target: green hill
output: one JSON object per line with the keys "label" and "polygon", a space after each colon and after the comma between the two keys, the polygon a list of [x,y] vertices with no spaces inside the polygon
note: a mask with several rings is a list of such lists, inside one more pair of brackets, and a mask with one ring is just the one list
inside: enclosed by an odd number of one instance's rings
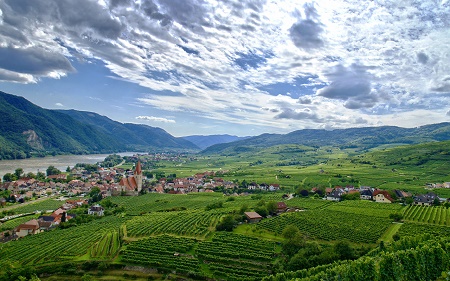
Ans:
{"label": "green hill", "polygon": [[176,138],[159,128],[155,128],[143,125],[120,123],[94,113],[84,112],[48,110],[35,105],[24,98],[0,92],[0,115],[3,119],[0,123],[0,159],[19,159],[29,157],[34,154],[43,155],[50,153],[60,154],[65,153],[79,154],[92,153],[106,153],[130,150],[198,149],[195,145],[181,138]]}
{"label": "green hill", "polygon": [[87,125],[75,120],[68,115],[55,111],[44,109],[35,105],[21,97],[15,96],[0,92],[0,114],[2,117],[2,122],[0,122],[0,140],[1,144],[0,151],[0,159],[4,159],[25,158],[34,152],[41,153],[49,152],[62,153],[72,153],[76,154],[98,152],[104,152],[124,150],[125,146],[110,136],[95,129],[93,126]]}
{"label": "green hill", "polygon": [[155,150],[168,149],[183,149],[198,150],[198,147],[192,143],[182,138],[178,138],[174,137],[165,131],[163,129],[140,124],[122,123],[112,120],[107,117],[91,112],[71,110],[58,110],[58,112],[66,114],[83,123],[91,125],[101,131],[114,137],[118,141],[123,144],[129,149],[151,149]]}
{"label": "green hill", "polygon": [[263,147],[268,147],[285,144],[298,144],[317,147],[328,146],[332,146],[342,148],[357,148],[362,150],[376,147],[388,144],[414,144],[426,142],[450,140],[450,123],[433,124],[415,128],[404,128],[392,126],[357,128],[331,130],[319,130],[311,129],[299,130],[286,134],[265,134],[247,139],[231,143],[218,144],[207,148],[201,153],[206,154],[220,153],[228,155]]}

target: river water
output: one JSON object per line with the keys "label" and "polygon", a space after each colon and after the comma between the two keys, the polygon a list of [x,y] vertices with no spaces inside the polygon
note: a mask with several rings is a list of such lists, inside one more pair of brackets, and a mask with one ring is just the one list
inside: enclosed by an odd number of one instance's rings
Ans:
{"label": "river water", "polygon": [[[7,173],[14,173],[15,169],[19,168],[23,169],[25,173],[32,172],[36,174],[39,171],[45,173],[47,168],[52,165],[64,172],[68,166],[72,167],[79,163],[95,164],[96,163],[104,160],[109,154],[90,154],[88,155],[72,155],[50,156],[42,158],[34,158],[14,160],[0,160],[0,177],[3,178],[3,175]],[[123,156],[131,156],[137,153],[135,152],[125,152],[123,153],[117,153],[118,155]]]}

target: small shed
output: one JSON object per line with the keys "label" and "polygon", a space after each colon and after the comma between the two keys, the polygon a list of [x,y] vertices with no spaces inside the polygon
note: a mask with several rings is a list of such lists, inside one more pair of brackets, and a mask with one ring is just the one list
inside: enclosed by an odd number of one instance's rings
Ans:
{"label": "small shed", "polygon": [[277,202],[277,214],[283,213],[287,210],[287,206],[285,202]]}
{"label": "small shed", "polygon": [[263,217],[256,212],[246,212],[244,213],[247,219],[250,223],[254,223],[259,222],[262,218]]}

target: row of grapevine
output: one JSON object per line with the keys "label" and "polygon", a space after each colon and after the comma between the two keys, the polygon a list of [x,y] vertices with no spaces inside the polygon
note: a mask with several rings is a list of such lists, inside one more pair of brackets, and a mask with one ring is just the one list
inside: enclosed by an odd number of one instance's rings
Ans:
{"label": "row of grapevine", "polygon": [[214,210],[210,211],[193,211],[171,212],[162,212],[152,213],[133,218],[126,223],[128,237],[138,237],[162,234],[174,234],[184,236],[204,237],[210,233],[223,215],[222,210]]}
{"label": "row of grapevine", "polygon": [[429,234],[437,237],[446,236],[450,236],[450,227],[437,225],[418,223],[407,222],[402,225],[397,233],[400,237],[407,236],[413,236],[425,234]]}
{"label": "row of grapevine", "polygon": [[303,198],[299,197],[296,197],[289,200],[284,201],[288,207],[293,207],[305,209],[311,210],[309,209],[321,209],[333,204],[333,202],[325,200],[319,199]]}
{"label": "row of grapevine", "polygon": [[449,252],[450,244],[448,241],[444,244],[434,241],[430,241],[429,243],[410,249],[392,252],[384,252],[375,257],[363,257],[357,260],[346,263],[329,268],[313,276],[294,280],[301,281],[338,280],[345,281],[376,281],[380,280],[387,281],[412,280],[435,280],[439,277],[443,271],[447,271],[450,267],[450,256]]}
{"label": "row of grapevine", "polygon": [[276,248],[276,244],[272,241],[255,238],[237,234],[216,232],[211,241],[206,241],[199,243],[196,252],[199,259],[206,263],[209,269],[213,274],[215,279],[220,278],[224,278],[230,280],[241,280],[249,277],[259,279],[269,274],[271,270]]}
{"label": "row of grapevine", "polygon": [[125,208],[127,213],[133,215],[138,215],[142,213],[146,213],[167,210],[174,208],[195,209],[203,209],[214,200],[219,200],[224,201],[222,194],[214,193],[209,196],[194,196],[184,195],[162,194],[151,193],[142,196],[134,197],[111,197],[111,201],[116,204]]}
{"label": "row of grapevine", "polygon": [[442,206],[427,207],[419,206],[408,206],[404,213],[404,219],[410,221],[428,223],[434,224],[445,225],[450,226],[450,210]]}
{"label": "row of grapevine", "polygon": [[388,218],[390,214],[397,213],[401,213],[405,207],[401,205],[397,204],[383,204],[365,200],[347,200],[338,203],[327,206],[326,209],[331,210],[353,214],[358,214],[356,215],[362,214],[374,217],[381,217]]}
{"label": "row of grapevine", "polygon": [[91,257],[100,258],[111,258],[117,253],[120,248],[121,242],[120,231],[116,230],[107,233],[102,237],[100,241],[93,245],[91,252]]}
{"label": "row of grapevine", "polygon": [[147,266],[162,269],[175,270],[180,273],[186,273],[199,272],[200,270],[198,259],[191,255],[186,254],[192,249],[197,240],[188,238],[174,237],[167,235],[160,235],[162,236],[148,238],[129,243],[125,249],[121,253],[121,258],[122,262]]}
{"label": "row of grapevine", "polygon": [[13,209],[14,213],[17,214],[29,213],[33,212],[38,211],[44,212],[48,210],[54,210],[58,208],[62,205],[62,202],[57,200],[51,199],[44,199],[46,200],[39,201],[34,203],[23,205]]}
{"label": "row of grapevine", "polygon": [[257,227],[263,229],[273,232],[280,235],[288,225],[294,225],[303,233],[311,237],[324,240],[337,240],[346,239],[354,242],[365,243],[375,243],[381,236],[391,223],[389,219],[364,215],[358,215],[324,209],[325,210],[314,210],[301,212],[289,213],[269,219],[264,220],[258,223]]}
{"label": "row of grapevine", "polygon": [[35,235],[27,236],[13,243],[9,243],[3,244],[0,250],[0,254],[1,258],[0,265],[4,262],[17,263],[23,265],[37,264],[56,261],[66,258],[72,259],[72,258],[86,254],[92,247],[96,243],[107,233],[113,231],[118,231],[120,225],[124,223],[125,219],[114,217],[107,217],[78,226],[65,229],[57,229]]}

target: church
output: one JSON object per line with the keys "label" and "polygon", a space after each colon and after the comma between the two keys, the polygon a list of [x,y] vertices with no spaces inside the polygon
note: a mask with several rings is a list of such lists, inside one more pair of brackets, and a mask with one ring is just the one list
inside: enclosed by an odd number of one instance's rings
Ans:
{"label": "church", "polygon": [[125,191],[125,195],[132,196],[136,196],[141,192],[142,188],[143,181],[142,170],[140,161],[138,161],[132,176],[124,176],[120,181],[116,192],[120,194],[113,194],[116,195],[120,195],[124,193]]}

